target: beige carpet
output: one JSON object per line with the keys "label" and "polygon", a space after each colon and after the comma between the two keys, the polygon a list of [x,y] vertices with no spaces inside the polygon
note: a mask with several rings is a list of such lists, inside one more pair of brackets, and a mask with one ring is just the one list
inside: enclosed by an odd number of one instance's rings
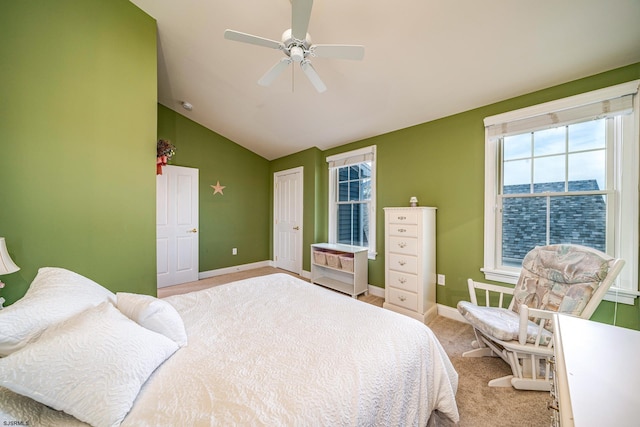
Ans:
{"label": "beige carpet", "polygon": [[546,406],[549,399],[549,392],[520,391],[510,388],[499,388],[487,387],[488,380],[511,374],[509,366],[500,358],[461,358],[462,352],[472,349],[471,342],[474,338],[472,328],[467,324],[439,316],[428,325],[434,332],[445,349],[459,375],[459,385],[456,397],[459,409],[461,427],[508,426],[536,427],[549,426],[551,422],[551,413]]}
{"label": "beige carpet", "polygon": [[[461,358],[462,353],[470,349],[473,338],[473,331],[469,325],[439,316],[428,325],[434,332],[445,349],[459,375],[459,385],[456,398],[459,409],[461,427],[478,427],[503,426],[536,427],[549,426],[551,422],[551,413],[545,406],[550,399],[548,392],[519,391],[512,388],[490,388],[487,384],[489,380],[510,374],[510,368],[501,358]],[[194,282],[158,289],[158,297],[162,297],[195,291],[251,277],[286,271],[265,267],[205,279]],[[370,295],[358,297],[362,301],[382,307],[383,299]]]}

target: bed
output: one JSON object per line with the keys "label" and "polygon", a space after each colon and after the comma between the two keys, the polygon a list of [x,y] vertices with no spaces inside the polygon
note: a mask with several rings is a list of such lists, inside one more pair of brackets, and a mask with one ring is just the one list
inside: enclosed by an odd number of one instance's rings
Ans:
{"label": "bed", "polygon": [[160,300],[149,296],[111,292],[87,278],[61,268],[41,268],[25,297],[0,312],[0,378],[0,421],[3,425],[94,426],[257,425],[280,426],[322,425],[343,426],[456,425],[459,419],[455,396],[459,378],[445,352],[430,329],[414,319],[367,304],[285,274],[272,274]]}

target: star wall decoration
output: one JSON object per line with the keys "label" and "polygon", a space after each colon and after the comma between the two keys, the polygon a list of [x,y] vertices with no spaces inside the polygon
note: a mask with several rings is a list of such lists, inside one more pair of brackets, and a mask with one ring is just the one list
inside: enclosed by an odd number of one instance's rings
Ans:
{"label": "star wall decoration", "polygon": [[219,193],[219,194],[223,195],[223,189],[227,186],[221,186],[219,180],[218,180],[216,185],[211,185],[211,186],[214,190],[214,195]]}

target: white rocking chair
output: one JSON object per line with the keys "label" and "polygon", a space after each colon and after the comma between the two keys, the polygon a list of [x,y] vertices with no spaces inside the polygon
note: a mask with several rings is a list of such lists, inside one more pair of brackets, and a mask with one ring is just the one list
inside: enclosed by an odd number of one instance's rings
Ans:
{"label": "white rocking chair", "polygon": [[[458,310],[473,327],[476,338],[471,344],[475,349],[464,353],[462,357],[500,356],[512,368],[512,375],[491,380],[488,386],[497,387],[509,387],[526,390],[549,391],[551,386],[549,359],[553,354],[552,318],[554,313],[561,313],[589,319],[624,265],[624,260],[613,258],[597,250],[583,246],[566,244],[536,247],[525,256],[520,276],[515,288],[486,284],[468,279],[470,302],[462,301],[458,302]],[[476,290],[484,291],[485,306],[479,306]],[[504,308],[506,294],[512,296],[509,306]],[[490,306],[490,302],[497,302],[497,306]]]}

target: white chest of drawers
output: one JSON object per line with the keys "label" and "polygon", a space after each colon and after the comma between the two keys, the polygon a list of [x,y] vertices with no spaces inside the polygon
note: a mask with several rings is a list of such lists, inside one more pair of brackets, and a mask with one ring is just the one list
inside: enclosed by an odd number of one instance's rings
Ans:
{"label": "white chest of drawers", "polygon": [[385,301],[383,307],[412,317],[425,323],[437,315],[435,296],[436,292],[435,221],[436,208],[432,207],[397,208],[390,207],[384,208],[385,216]]}

